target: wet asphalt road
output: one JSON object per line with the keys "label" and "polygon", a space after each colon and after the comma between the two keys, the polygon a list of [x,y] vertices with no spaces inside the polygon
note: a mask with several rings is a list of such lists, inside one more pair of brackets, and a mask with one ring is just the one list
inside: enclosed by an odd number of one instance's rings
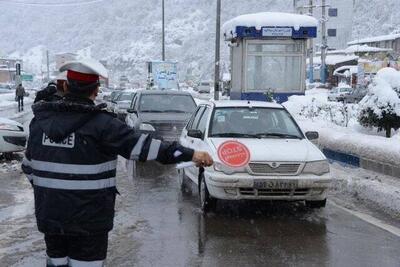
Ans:
{"label": "wet asphalt road", "polygon": [[[332,204],[321,210],[310,210],[301,203],[237,202],[220,202],[215,213],[203,215],[198,207],[197,193],[180,193],[174,168],[170,169],[161,176],[123,179],[120,186],[121,196],[118,203],[124,210],[122,217],[118,214],[116,220],[116,228],[127,212],[132,214],[136,223],[132,224],[129,237],[123,237],[124,233],[112,235],[108,263],[115,266],[280,266],[400,266],[400,238],[355,217]],[[131,249],[126,248],[123,252],[119,251],[118,244],[130,239]],[[151,170],[159,169],[156,165]],[[120,237],[124,241],[118,241]]]}
{"label": "wet asphalt road", "polygon": [[[176,171],[172,168],[162,170],[159,166],[153,165],[150,169],[164,173],[157,177],[153,175],[140,178],[133,178],[127,175],[124,160],[120,160],[118,186],[121,195],[117,199],[117,204],[114,230],[110,234],[110,239],[107,266],[364,266],[400,266],[400,238],[360,219],[330,203],[324,210],[309,210],[300,203],[236,202],[220,202],[215,213],[203,215],[198,207],[197,193],[181,193],[178,187]],[[44,246],[42,235],[37,232],[33,211],[32,191],[29,184],[15,165],[0,173],[0,266],[44,266],[45,258]]]}

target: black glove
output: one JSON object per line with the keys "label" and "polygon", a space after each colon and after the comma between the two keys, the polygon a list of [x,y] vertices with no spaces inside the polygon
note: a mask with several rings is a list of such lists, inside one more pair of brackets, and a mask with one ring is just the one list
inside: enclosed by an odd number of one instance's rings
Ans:
{"label": "black glove", "polygon": [[50,101],[51,97],[57,92],[57,85],[53,83],[49,83],[49,85],[45,88],[37,92],[34,102],[35,103],[39,101]]}

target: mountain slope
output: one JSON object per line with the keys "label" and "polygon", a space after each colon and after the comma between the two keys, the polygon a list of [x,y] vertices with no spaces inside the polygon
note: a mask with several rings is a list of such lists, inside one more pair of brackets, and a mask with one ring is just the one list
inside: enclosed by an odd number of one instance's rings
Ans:
{"label": "mountain slope", "polygon": [[[145,61],[161,58],[161,0],[105,0],[81,6],[61,5],[72,0],[22,0],[27,3],[58,3],[58,6],[43,6],[39,5],[29,6],[0,2],[1,14],[0,19],[0,55],[8,55],[16,51],[15,55],[22,56],[35,52],[43,55],[45,48],[49,49],[51,55],[63,51],[90,50],[92,57],[108,60],[112,78],[125,74],[143,82],[145,78]],[[189,74],[206,79],[211,78],[214,54],[215,10],[215,0],[166,0],[166,43],[167,59],[179,61],[181,79]],[[361,37],[378,33],[388,33],[395,29],[394,25],[400,25],[398,0],[376,0],[366,1],[357,0],[354,32]],[[292,11],[292,0],[232,0],[223,2],[222,22],[240,14],[264,11]],[[30,63],[25,65],[28,71],[37,71],[44,68],[43,56],[40,63]],[[223,61],[222,68],[227,70],[228,48],[222,41],[221,48]],[[40,58],[35,54],[34,59]]]}

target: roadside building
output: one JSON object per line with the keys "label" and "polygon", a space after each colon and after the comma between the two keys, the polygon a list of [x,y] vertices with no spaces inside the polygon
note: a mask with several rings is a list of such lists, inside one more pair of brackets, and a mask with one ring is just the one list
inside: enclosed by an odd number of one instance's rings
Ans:
{"label": "roadside building", "polygon": [[64,64],[69,61],[71,61],[76,60],[78,55],[74,53],[68,52],[61,52],[63,53],[58,53],[55,55],[56,67],[57,70]]}
{"label": "roadside building", "polygon": [[333,86],[336,86],[340,84],[347,84],[354,88],[357,84],[357,80],[358,66],[356,65],[344,65],[334,70],[333,74],[335,81],[333,82]]}
{"label": "roadside building", "polygon": [[[359,57],[353,54],[354,55],[340,54],[329,54],[326,56],[327,76],[327,82],[329,86],[329,87],[336,86],[338,83],[338,79],[334,74],[335,70],[341,67],[346,66],[357,66]],[[320,79],[320,74],[321,58],[320,56],[316,56],[313,60],[314,60],[314,79],[317,81],[321,80]],[[307,62],[308,64],[308,60],[307,58]]]}
{"label": "roadside building", "polygon": [[[354,0],[326,0],[326,29],[328,49],[344,49],[349,41],[351,40],[352,36],[353,18],[355,2]],[[309,0],[297,0],[298,13],[309,14]],[[321,0],[314,0],[313,16],[321,21],[322,15]],[[317,38],[314,43],[315,47],[315,51],[319,51],[322,43],[322,27],[318,26],[318,31]]]}
{"label": "roadside building", "polygon": [[9,84],[14,84],[16,79],[16,65],[18,62],[21,66],[21,70],[22,68],[22,60],[13,58],[0,58],[0,83]]}
{"label": "roadside building", "polygon": [[352,41],[347,43],[349,46],[358,45],[366,45],[370,47],[374,47],[384,49],[392,49],[396,57],[400,57],[400,33],[398,34],[393,34],[370,37]]}

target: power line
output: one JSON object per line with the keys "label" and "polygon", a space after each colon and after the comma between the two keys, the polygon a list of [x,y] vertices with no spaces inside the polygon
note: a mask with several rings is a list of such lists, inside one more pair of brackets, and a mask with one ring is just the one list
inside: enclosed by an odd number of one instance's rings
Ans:
{"label": "power line", "polygon": [[83,5],[93,4],[95,3],[102,2],[105,0],[91,0],[75,1],[71,1],[59,3],[51,2],[34,2],[18,1],[4,0],[0,0],[0,4],[5,3],[3,4],[8,4],[28,6],[64,6]]}

